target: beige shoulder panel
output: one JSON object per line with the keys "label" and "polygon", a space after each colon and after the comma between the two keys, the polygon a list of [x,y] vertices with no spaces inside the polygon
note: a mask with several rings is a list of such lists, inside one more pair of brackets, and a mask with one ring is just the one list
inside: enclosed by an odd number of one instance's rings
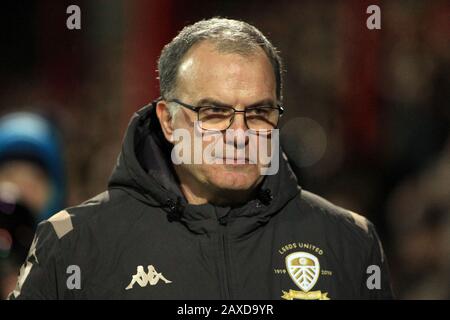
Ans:
{"label": "beige shoulder panel", "polygon": [[52,225],[59,239],[60,239],[65,235],[72,230],[73,230],[73,227],[70,215],[66,210],[62,210],[48,219],[48,220]]}
{"label": "beige shoulder panel", "polygon": [[365,217],[349,210],[347,211],[350,213],[354,220],[356,224],[357,225],[367,233],[369,232],[368,221]]}

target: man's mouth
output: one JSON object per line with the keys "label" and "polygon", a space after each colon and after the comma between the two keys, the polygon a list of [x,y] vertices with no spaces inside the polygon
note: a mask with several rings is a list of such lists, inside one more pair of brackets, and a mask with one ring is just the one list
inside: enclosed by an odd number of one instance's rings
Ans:
{"label": "man's mouth", "polygon": [[223,160],[221,161],[225,164],[257,164],[253,161],[252,161],[248,158],[240,158],[236,157],[226,158],[225,158],[220,157],[215,159]]}

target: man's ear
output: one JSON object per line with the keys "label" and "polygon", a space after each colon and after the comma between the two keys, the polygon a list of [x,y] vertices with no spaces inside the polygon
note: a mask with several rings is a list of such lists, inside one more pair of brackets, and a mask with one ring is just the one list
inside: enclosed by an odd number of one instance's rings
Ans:
{"label": "man's ear", "polygon": [[166,139],[170,142],[172,142],[173,132],[172,117],[169,111],[169,107],[166,101],[162,100],[157,103],[156,108],[156,114],[159,120],[161,127],[163,133]]}

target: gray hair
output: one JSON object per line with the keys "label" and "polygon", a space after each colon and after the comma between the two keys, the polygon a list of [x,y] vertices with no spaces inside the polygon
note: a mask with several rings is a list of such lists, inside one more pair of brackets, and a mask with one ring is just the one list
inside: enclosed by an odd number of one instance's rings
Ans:
{"label": "gray hair", "polygon": [[[263,34],[255,27],[245,22],[241,21],[223,18],[212,18],[207,20],[202,20],[191,25],[184,27],[180,33],[169,43],[162,50],[158,63],[158,67],[161,96],[165,99],[173,98],[177,83],[177,78],[178,70],[183,58],[190,48],[200,41],[208,40],[213,42],[219,52],[228,53],[236,53],[245,56],[249,56],[255,53],[258,48],[262,48],[268,57],[273,68],[276,81],[276,89],[277,99],[282,100],[282,61],[277,50]],[[169,112],[173,115],[176,109],[176,105],[169,104]]]}

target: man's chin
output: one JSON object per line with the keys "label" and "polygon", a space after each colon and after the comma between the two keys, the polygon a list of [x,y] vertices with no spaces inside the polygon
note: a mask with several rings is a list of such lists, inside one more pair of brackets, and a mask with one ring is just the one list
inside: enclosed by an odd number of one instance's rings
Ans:
{"label": "man's chin", "polygon": [[253,165],[223,165],[210,173],[210,183],[211,183],[221,189],[233,191],[247,190],[253,187],[257,181],[260,177],[258,168]]}

